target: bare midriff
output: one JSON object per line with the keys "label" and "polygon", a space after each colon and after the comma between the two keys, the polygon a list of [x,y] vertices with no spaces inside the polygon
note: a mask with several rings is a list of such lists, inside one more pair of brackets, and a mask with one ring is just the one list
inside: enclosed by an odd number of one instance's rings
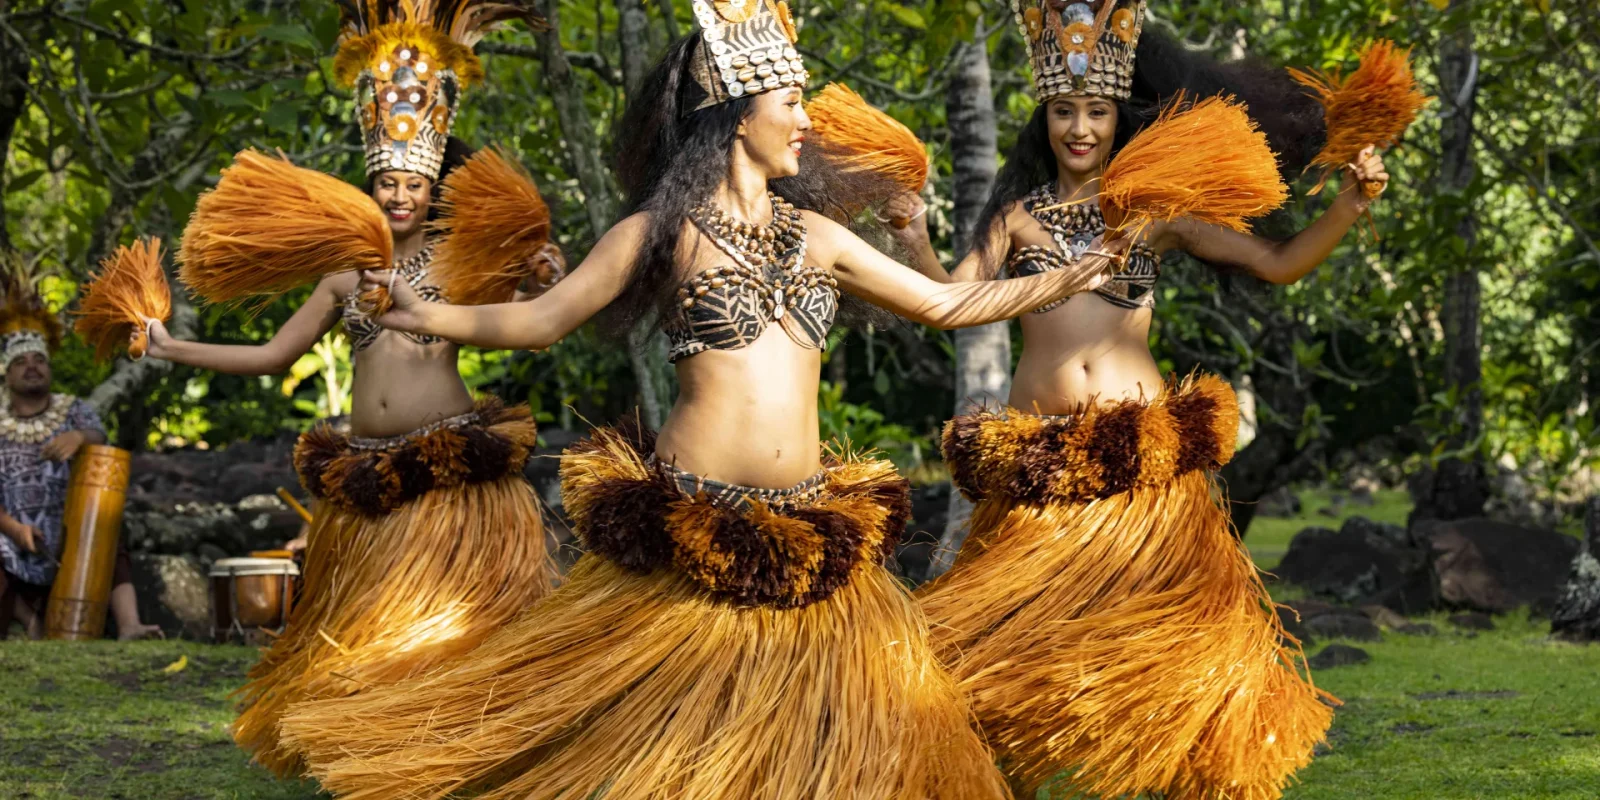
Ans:
{"label": "bare midriff", "polygon": [[657,456],[664,462],[705,478],[751,487],[781,489],[791,487],[816,474],[820,468],[819,431],[817,399],[822,352],[797,345],[779,324],[773,323],[750,345],[736,350],[708,350],[676,362],[680,394],[658,435]]}
{"label": "bare midriff", "polygon": [[384,331],[369,347],[354,355],[352,393],[351,429],[354,436],[380,438],[406,434],[438,421],[470,412],[475,404],[458,371],[457,362],[459,346],[449,343],[426,345],[418,344],[393,331]]}
{"label": "bare midriff", "polygon": [[1152,314],[1149,308],[1132,310],[1115,306],[1090,291],[1074,296],[1062,305],[1042,314],[1030,313],[1022,317],[1023,351],[1013,377],[1009,406],[1023,411],[1052,415],[1074,414],[1092,403],[1107,403],[1125,399],[1152,398],[1162,390],[1162,375],[1150,352],[1148,340]]}

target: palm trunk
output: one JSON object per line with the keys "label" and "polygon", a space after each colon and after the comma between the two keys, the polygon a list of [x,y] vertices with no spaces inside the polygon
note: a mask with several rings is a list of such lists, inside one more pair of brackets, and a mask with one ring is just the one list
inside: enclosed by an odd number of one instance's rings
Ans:
{"label": "palm trunk", "polygon": [[[952,70],[945,97],[952,158],[954,190],[955,253],[964,253],[972,243],[978,218],[991,193],[997,170],[997,132],[987,48],[984,39],[958,44],[957,64]],[[996,323],[956,331],[955,414],[967,413],[974,405],[1003,403],[1009,392],[1011,361],[1009,324]],[[925,580],[949,570],[966,538],[972,505],[957,491],[952,490],[949,503],[948,521],[930,560]]]}

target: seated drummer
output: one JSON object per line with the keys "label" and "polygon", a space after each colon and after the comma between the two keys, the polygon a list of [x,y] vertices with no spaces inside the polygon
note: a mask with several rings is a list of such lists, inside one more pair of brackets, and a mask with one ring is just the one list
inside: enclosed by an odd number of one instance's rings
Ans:
{"label": "seated drummer", "polygon": [[[85,445],[105,444],[107,436],[95,411],[84,401],[66,394],[52,394],[48,339],[44,331],[25,329],[4,335],[0,358],[6,366],[5,391],[0,392],[0,534],[0,638],[8,637],[14,616],[19,617],[31,638],[41,638],[45,606],[64,546],[63,519],[72,458]],[[118,548],[110,605],[122,641],[162,635],[159,627],[141,622],[131,578],[131,563],[124,548]]]}

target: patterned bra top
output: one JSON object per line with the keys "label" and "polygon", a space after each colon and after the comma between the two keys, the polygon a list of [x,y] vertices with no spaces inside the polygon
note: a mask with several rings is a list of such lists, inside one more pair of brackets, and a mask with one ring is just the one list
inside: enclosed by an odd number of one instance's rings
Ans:
{"label": "patterned bra top", "polygon": [[[385,329],[376,323],[359,301],[360,291],[349,293],[345,298],[342,313],[342,320],[346,333],[351,339],[352,354],[361,352],[370,346]],[[428,270],[433,254],[433,245],[430,241],[419,253],[400,262],[395,268],[400,278],[404,280],[425,300],[436,302],[442,300],[442,295],[438,289],[427,282]],[[421,345],[431,345],[443,342],[441,338],[432,336],[401,333],[407,339]]]}
{"label": "patterned bra top", "polygon": [[[1060,207],[1053,187],[1047,184],[1036,188],[1024,200],[1024,208],[1053,236],[1057,249],[1033,245],[1025,246],[1014,251],[1007,262],[1007,268],[1013,276],[1021,277],[1061,269],[1075,262],[1088,248],[1094,238],[1105,231],[1105,223],[1097,203]],[[1108,303],[1127,309],[1151,308],[1155,302],[1154,289],[1160,274],[1160,258],[1149,246],[1141,242],[1129,252],[1124,270],[1093,291]],[[1034,313],[1045,313],[1065,303],[1070,298],[1063,298],[1036,309]]]}
{"label": "patterned bra top", "polygon": [[669,343],[668,359],[672,362],[709,350],[739,350],[752,344],[775,321],[796,344],[807,349],[823,349],[838,310],[837,280],[826,270],[805,264],[806,232],[797,210],[773,194],[774,220],[760,228],[732,221],[715,209],[698,208],[691,217],[699,229],[735,264],[707,269],[690,278],[678,289],[678,308],[663,327]]}

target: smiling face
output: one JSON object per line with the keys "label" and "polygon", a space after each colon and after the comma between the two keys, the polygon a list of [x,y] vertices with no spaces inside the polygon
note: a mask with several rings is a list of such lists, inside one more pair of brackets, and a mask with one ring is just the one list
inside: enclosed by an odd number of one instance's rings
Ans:
{"label": "smiling face", "polygon": [[1108,98],[1089,96],[1056,97],[1049,102],[1047,115],[1049,140],[1061,171],[1082,181],[1098,174],[1110,157],[1118,116],[1117,106]]}
{"label": "smiling face", "polygon": [[392,233],[396,238],[401,238],[417,230],[426,221],[430,200],[431,181],[417,173],[402,171],[389,171],[378,174],[373,181],[372,197],[378,203],[390,225]]}
{"label": "smiling face", "polygon": [[752,165],[763,172],[769,180],[796,175],[799,171],[799,156],[807,133],[811,128],[811,122],[804,108],[801,91],[797,86],[758,94],[752,100],[748,115],[740,122],[737,132],[739,145]]}
{"label": "smiling face", "polygon": [[14,358],[8,366],[6,373],[6,386],[14,395],[33,396],[47,392],[50,386],[51,374],[49,358],[44,353],[30,352]]}

